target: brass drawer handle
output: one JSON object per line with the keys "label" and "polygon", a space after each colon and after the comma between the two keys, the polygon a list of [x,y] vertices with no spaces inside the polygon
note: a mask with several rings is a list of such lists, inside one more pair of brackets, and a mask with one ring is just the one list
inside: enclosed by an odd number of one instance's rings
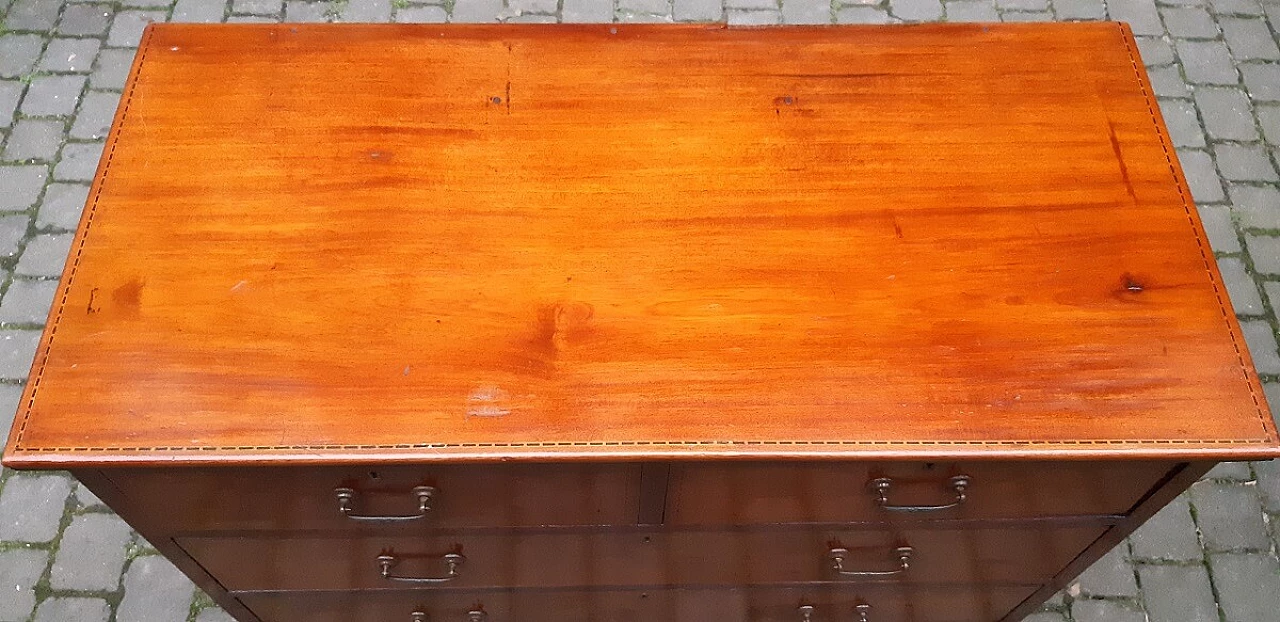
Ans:
{"label": "brass drawer handle", "polygon": [[955,500],[951,503],[940,505],[896,505],[890,504],[888,497],[892,483],[892,479],[887,477],[878,478],[871,481],[869,486],[876,495],[879,507],[884,510],[900,512],[926,512],[943,510],[958,507],[967,501],[967,490],[971,482],[971,477],[964,475],[958,475],[949,479],[950,487],[954,492]]}
{"label": "brass drawer handle", "polygon": [[418,502],[418,510],[416,514],[402,515],[370,515],[356,514],[353,509],[356,493],[354,489],[347,487],[340,487],[333,489],[337,499],[339,512],[351,520],[376,522],[407,521],[419,520],[427,516],[432,509],[432,503],[437,493],[437,488],[430,486],[417,486],[410,491]]}
{"label": "brass drawer handle", "polygon": [[879,571],[853,571],[844,569],[844,563],[850,552],[847,548],[838,547],[830,549],[828,554],[833,571],[839,576],[856,577],[891,576],[905,573],[910,568],[910,562],[915,550],[909,546],[899,546],[892,551],[899,565],[898,569]]}
{"label": "brass drawer handle", "polygon": [[[474,609],[467,612],[467,622],[483,622],[487,619],[487,615],[482,609]],[[410,622],[428,622],[427,612],[419,610],[411,613],[411,618]]]}
{"label": "brass drawer handle", "polygon": [[[858,616],[858,622],[869,622],[869,614],[871,607],[868,603],[859,603],[855,605],[855,611]],[[815,608],[813,605],[804,604],[797,608],[801,616],[801,622],[812,622],[812,618]],[[417,619],[413,622],[420,622]]]}
{"label": "brass drawer handle", "polygon": [[441,556],[447,567],[447,575],[440,577],[415,577],[391,574],[391,570],[400,560],[393,555],[387,554],[378,555],[377,560],[380,573],[383,578],[390,581],[421,584],[432,584],[450,582],[460,577],[459,568],[467,559],[459,553],[450,553]]}

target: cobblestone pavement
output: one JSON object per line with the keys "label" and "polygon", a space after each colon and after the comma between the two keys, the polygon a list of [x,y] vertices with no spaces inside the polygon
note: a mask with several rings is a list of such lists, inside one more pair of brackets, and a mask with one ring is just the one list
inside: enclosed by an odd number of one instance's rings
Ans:
{"label": "cobblestone pavement", "polygon": [[[0,0],[0,261],[0,425],[7,430],[48,309],[142,27],[151,21],[234,22],[321,21],[362,22],[640,22],[726,20],[731,24],[826,23],[830,22],[1124,20],[1133,28],[1256,363],[1273,404],[1280,405],[1280,360],[1275,309],[1280,306],[1280,63],[1280,0],[577,0],[121,0]],[[1280,621],[1280,467],[1273,463],[1222,465],[1030,619],[1039,622],[1079,621],[1224,622]],[[224,622],[230,619],[93,496],[62,473],[0,473],[0,622]]]}

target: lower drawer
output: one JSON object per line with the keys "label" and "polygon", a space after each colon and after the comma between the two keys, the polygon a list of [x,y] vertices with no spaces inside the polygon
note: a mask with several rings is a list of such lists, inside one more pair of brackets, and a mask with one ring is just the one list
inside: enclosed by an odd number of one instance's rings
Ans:
{"label": "lower drawer", "polygon": [[430,622],[471,622],[475,617],[492,622],[803,622],[802,606],[812,606],[811,622],[853,622],[863,610],[870,622],[989,622],[1000,619],[1037,589],[1030,586],[992,586],[922,587],[881,585],[859,589],[825,586],[819,587],[704,590],[536,591],[330,592],[241,593],[236,596],[264,622],[413,622],[417,613]]}
{"label": "lower drawer", "polygon": [[[897,581],[950,584],[989,583],[1021,584],[1048,579],[1107,529],[1103,525],[1047,523],[1016,528],[938,529],[897,531],[781,528],[751,531],[712,531],[497,534],[459,534],[451,536],[331,538],[322,537],[238,538],[188,537],[176,542],[229,590],[332,590],[446,586],[472,588],[568,588],[578,586],[731,586],[782,583]],[[839,572],[835,567],[832,550],[843,550]]]}

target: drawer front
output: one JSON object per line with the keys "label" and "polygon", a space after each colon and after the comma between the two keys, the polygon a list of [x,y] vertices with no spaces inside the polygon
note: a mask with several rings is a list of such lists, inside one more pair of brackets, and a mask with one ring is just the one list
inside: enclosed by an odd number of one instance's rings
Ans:
{"label": "drawer front", "polygon": [[[639,500],[639,465],[630,464],[538,464],[516,465],[488,464],[397,467],[376,466],[362,467],[284,468],[244,470],[211,468],[185,470],[145,469],[113,471],[106,473],[140,515],[159,517],[158,530],[167,533],[196,532],[223,530],[385,530],[390,527],[417,528],[506,527],[560,525],[635,525]],[[397,520],[369,520],[360,517],[404,517]],[[420,510],[424,495],[430,510]]]}
{"label": "drawer front", "polygon": [[[732,586],[806,582],[1002,583],[1007,584],[1037,583],[1052,576],[1106,530],[1105,525],[1063,525],[1047,524],[1011,529],[941,529],[900,531],[783,529],[748,531],[701,531],[568,534],[562,533],[351,538],[287,537],[281,539],[194,537],[179,538],[176,542],[229,590],[325,590],[452,587],[465,588],[567,588],[581,586]],[[840,573],[835,569],[835,556],[840,555]]]}
{"label": "drawer front", "polygon": [[761,463],[688,463],[673,465],[667,502],[666,525],[697,525],[854,522],[920,518],[1012,519],[1051,516],[1125,514],[1175,467],[1177,463],[1153,462],[1093,463],[1035,462],[1001,463]]}
{"label": "drawer front", "polygon": [[430,622],[471,622],[474,611],[484,611],[483,622],[802,622],[801,605],[812,606],[811,622],[856,622],[860,611],[866,611],[869,622],[989,622],[999,619],[1036,590],[1028,586],[903,587],[882,585],[857,589],[846,586],[811,586],[799,588],[585,591],[537,591],[325,592],[301,594],[288,592],[239,594],[240,600],[264,622],[341,622],[362,621],[413,622],[416,612]]}

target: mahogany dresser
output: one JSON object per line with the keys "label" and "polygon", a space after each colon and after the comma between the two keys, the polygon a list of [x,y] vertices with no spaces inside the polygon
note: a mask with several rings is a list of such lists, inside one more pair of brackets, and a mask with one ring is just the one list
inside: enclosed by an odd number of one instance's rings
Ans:
{"label": "mahogany dresser", "polygon": [[1021,619],[1217,462],[1280,455],[1275,428],[1128,28],[1105,24],[774,28],[649,25],[545,26],[153,26],[144,34],[4,457],[13,469],[68,468],[241,622],[965,622]]}

